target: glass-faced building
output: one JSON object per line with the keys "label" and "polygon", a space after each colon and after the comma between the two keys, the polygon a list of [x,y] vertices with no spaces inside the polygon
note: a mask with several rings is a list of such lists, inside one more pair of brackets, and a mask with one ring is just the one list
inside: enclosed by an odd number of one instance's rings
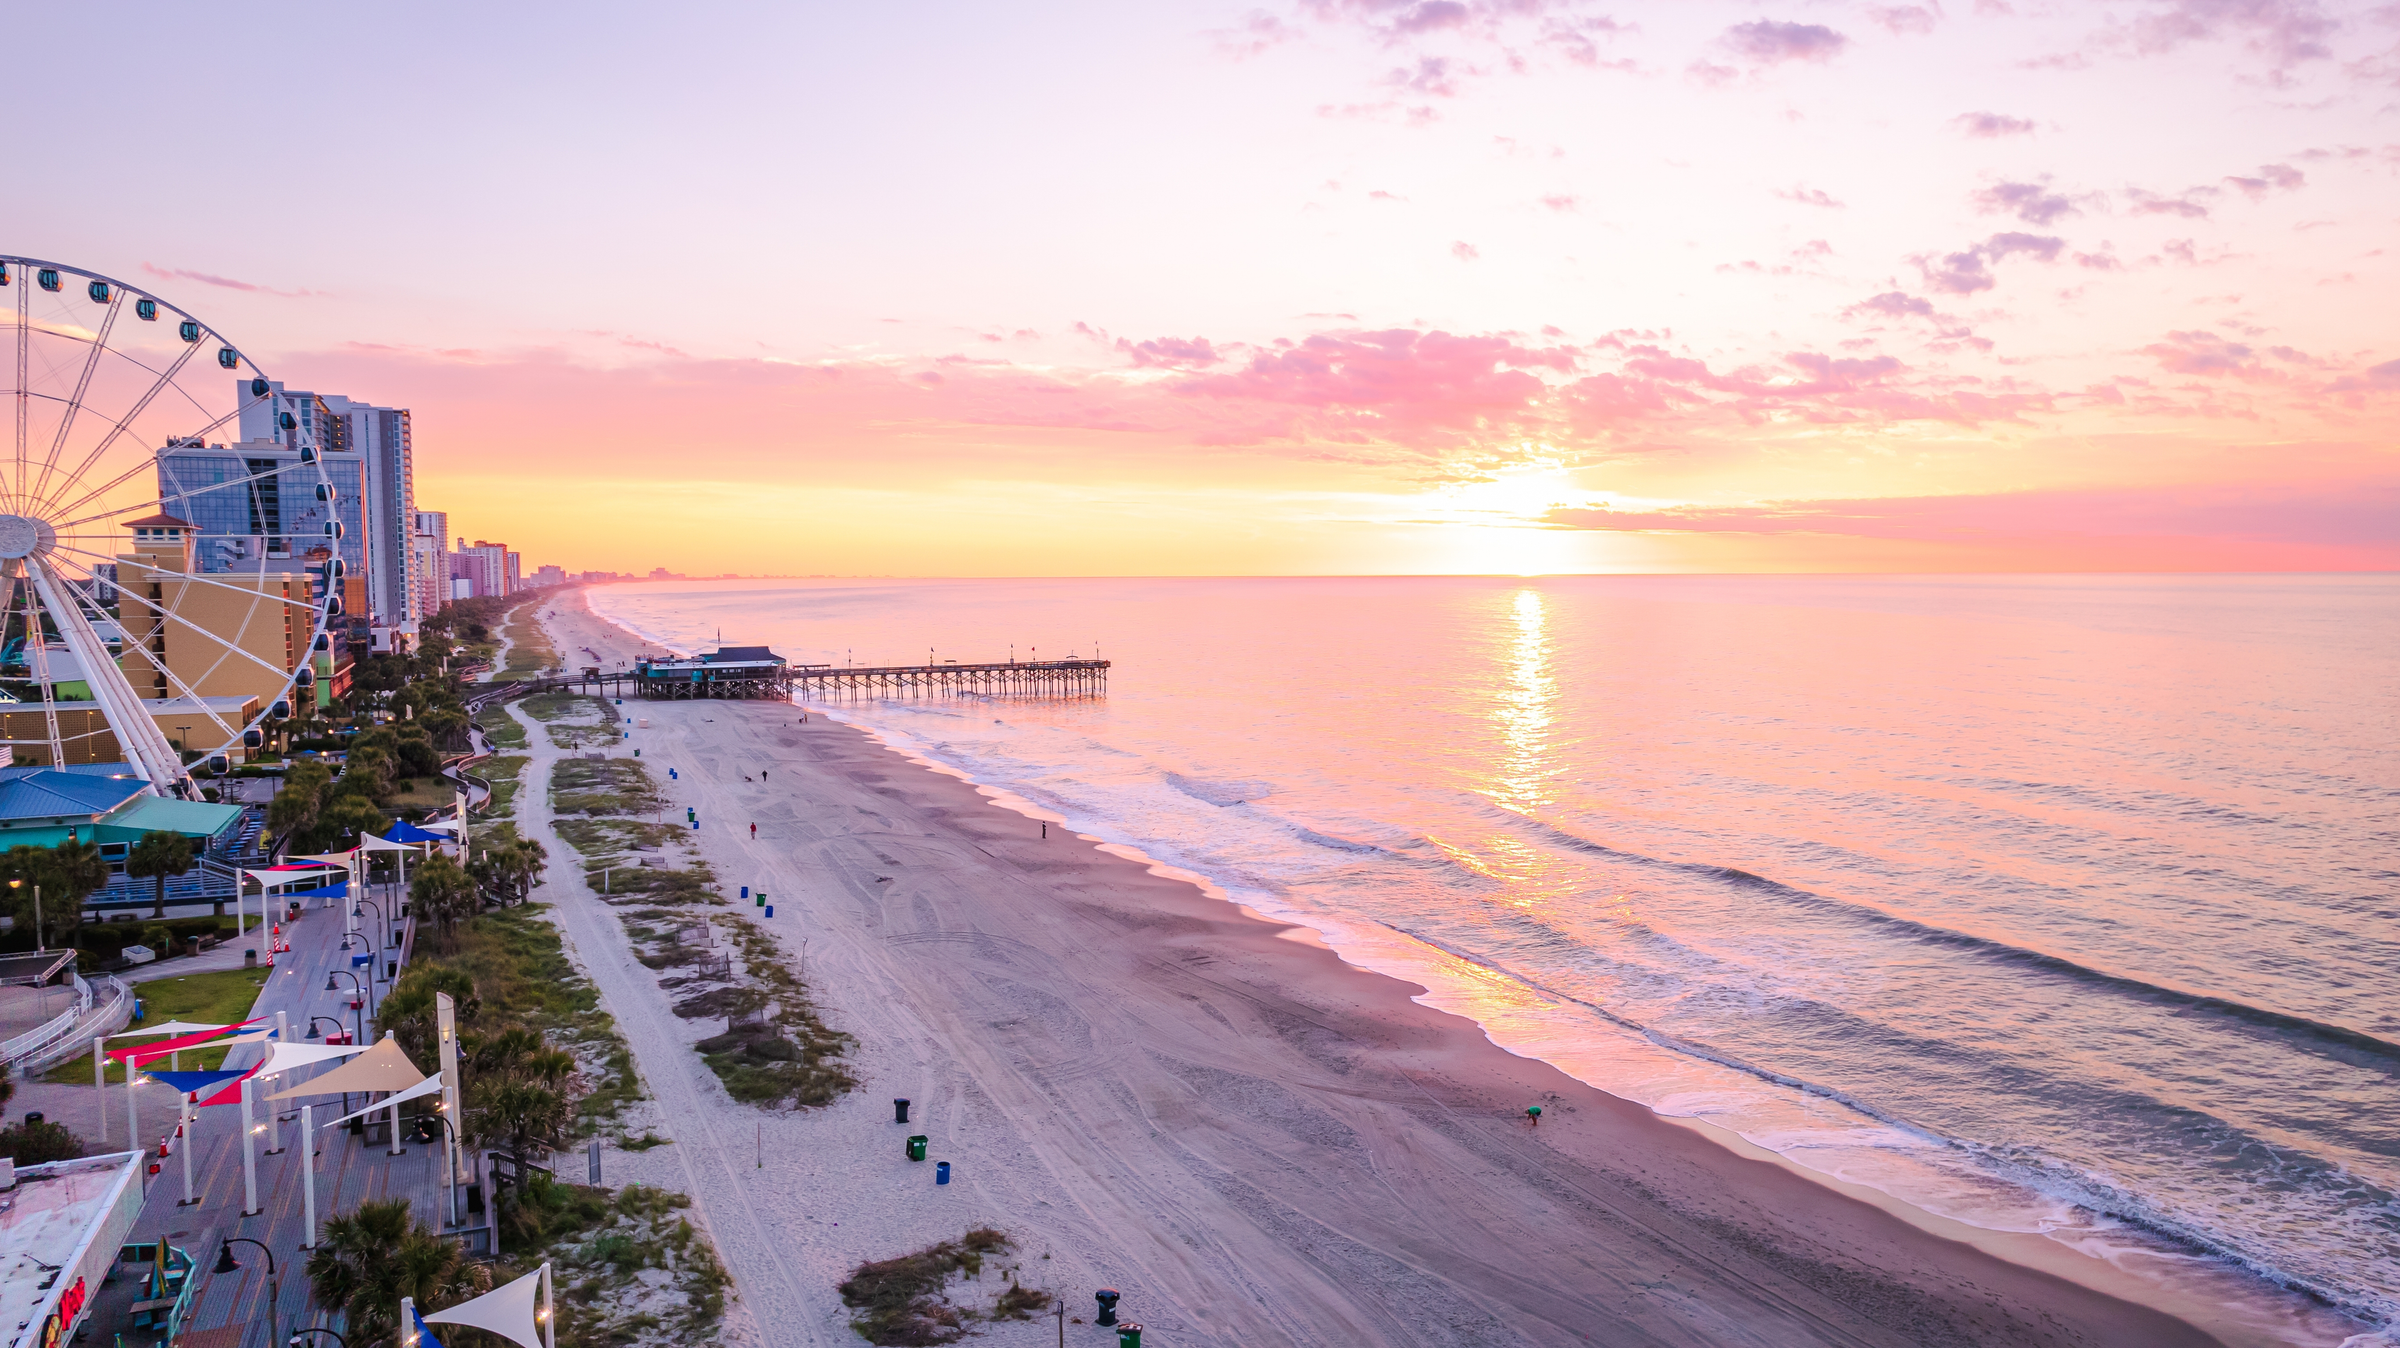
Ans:
{"label": "glass-faced building", "polygon": [[[327,545],[325,522],[338,518],[343,530],[337,546],[349,575],[365,581],[366,611],[347,616],[390,628],[424,617],[409,538],[415,520],[410,412],[360,403],[346,397],[293,391],[271,382],[268,397],[252,399],[245,385],[238,443],[171,445],[160,454],[158,472],[163,509],[192,524],[196,537],[195,564],[202,573],[297,567],[308,548]],[[317,500],[318,468],[300,462],[302,447],[317,450],[336,500],[330,503]]]}

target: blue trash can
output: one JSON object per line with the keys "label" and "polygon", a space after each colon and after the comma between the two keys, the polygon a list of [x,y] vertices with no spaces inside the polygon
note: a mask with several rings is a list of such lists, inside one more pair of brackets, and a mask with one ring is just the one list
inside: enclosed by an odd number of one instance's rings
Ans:
{"label": "blue trash can", "polygon": [[946,1161],[936,1163],[936,1185],[948,1185],[951,1181],[951,1164]]}

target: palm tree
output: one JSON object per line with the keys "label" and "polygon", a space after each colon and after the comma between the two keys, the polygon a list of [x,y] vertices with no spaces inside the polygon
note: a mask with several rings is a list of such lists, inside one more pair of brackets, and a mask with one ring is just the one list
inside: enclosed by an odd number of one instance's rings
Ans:
{"label": "palm tree", "polygon": [[312,828],[324,806],[327,789],[332,779],[330,770],[321,763],[309,762],[293,766],[285,775],[283,784],[269,805],[267,813],[267,829],[278,839],[295,839]]}
{"label": "palm tree", "polygon": [[410,885],[410,897],[416,913],[433,925],[438,945],[447,948],[454,929],[474,914],[479,904],[479,889],[475,879],[447,856],[437,853],[420,866]]}
{"label": "palm tree", "polygon": [[154,830],[145,833],[130,849],[125,872],[133,878],[155,878],[153,920],[163,920],[165,883],[167,878],[189,873],[194,861],[190,839],[183,834],[164,830]]}
{"label": "palm tree", "polygon": [[96,845],[71,837],[50,850],[21,844],[0,855],[0,881],[19,881],[24,887],[9,890],[10,908],[18,930],[32,929],[35,903],[32,887],[38,885],[42,931],[36,937],[43,944],[54,943],[81,923],[83,899],[106,883],[109,874],[107,864]]}
{"label": "palm tree", "polygon": [[348,1341],[365,1345],[395,1335],[399,1299],[412,1296],[425,1309],[474,1289],[458,1246],[413,1221],[408,1199],[363,1201],[351,1214],[331,1218],[305,1264],[313,1302],[320,1310],[344,1315]]}
{"label": "palm tree", "polygon": [[536,839],[518,838],[483,849],[469,865],[468,871],[492,893],[502,906],[528,900],[533,887],[539,884],[546,867],[547,851]]}

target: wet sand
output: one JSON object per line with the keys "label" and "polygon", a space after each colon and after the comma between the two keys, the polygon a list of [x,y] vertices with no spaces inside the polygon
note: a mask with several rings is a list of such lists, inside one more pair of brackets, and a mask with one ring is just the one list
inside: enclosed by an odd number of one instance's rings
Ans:
{"label": "wet sand", "polygon": [[[828,1110],[769,1122],[780,1145],[811,1149],[804,1195],[770,1169],[731,1211],[698,1195],[746,1299],[800,1303],[757,1318],[768,1341],[850,1341],[830,1286],[850,1264],[991,1219],[1056,1259],[1040,1267],[1088,1320],[1092,1285],[1115,1285],[1160,1342],[1201,1344],[2176,1345],[2217,1342],[2190,1324],[2109,1293],[2103,1265],[2064,1278],[2028,1264],[2076,1258],[2033,1237],[1955,1240],[1492,1045],[1475,1023],[1416,1004],[1417,986],[1351,967],[1310,938],[1006,807],[968,783],[890,752],[861,731],[777,704],[639,703],[645,761],[679,770],[668,797],[701,813],[700,843],[726,884],[768,889],[778,913],[767,925],[799,959],[835,1025],[859,1037],[860,1090]],[[563,599],[550,626],[570,667],[631,656],[642,644]],[[959,1167],[960,1183],[939,1192],[897,1157],[901,1135],[922,1131]],[[747,1143],[752,1113],[718,1094],[712,1106]],[[697,1066],[660,1060],[636,1038],[645,1077]],[[1010,1327],[994,1341],[1051,1341],[1047,1325]],[[893,1127],[891,1097],[917,1100],[917,1124]],[[2011,1238],[2028,1242],[2023,1262],[1988,1252]]]}

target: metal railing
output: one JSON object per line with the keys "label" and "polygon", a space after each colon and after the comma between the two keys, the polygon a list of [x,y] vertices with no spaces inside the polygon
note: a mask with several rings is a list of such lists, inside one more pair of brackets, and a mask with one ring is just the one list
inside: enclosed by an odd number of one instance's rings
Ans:
{"label": "metal railing", "polygon": [[[76,1005],[43,1025],[0,1044],[0,1069],[22,1077],[34,1076],[59,1061],[81,1052],[94,1034],[109,1034],[130,1022],[133,997],[123,981],[103,975],[97,988],[78,974],[72,977],[77,994]],[[95,1018],[95,1002],[101,1003]]]}

